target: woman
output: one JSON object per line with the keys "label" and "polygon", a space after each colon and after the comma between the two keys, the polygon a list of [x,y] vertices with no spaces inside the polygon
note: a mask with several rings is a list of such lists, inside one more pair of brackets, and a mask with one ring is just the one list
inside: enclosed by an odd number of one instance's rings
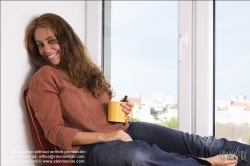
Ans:
{"label": "woman", "polygon": [[[31,104],[35,111],[36,116],[44,131],[46,138],[53,144],[58,146],[65,151],[80,150],[84,152],[81,158],[75,157],[75,160],[84,161],[83,165],[95,165],[112,166],[133,165],[138,166],[142,165],[146,166],[157,165],[161,166],[170,165],[225,165],[232,166],[237,164],[237,157],[223,158],[219,155],[221,150],[246,150],[250,151],[250,147],[246,145],[224,139],[216,139],[213,137],[202,137],[190,134],[153,124],[140,122],[111,123],[107,122],[107,105],[114,95],[110,85],[105,79],[101,71],[88,57],[87,50],[82,43],[71,27],[64,19],[57,15],[50,13],[45,13],[33,21],[28,28],[25,37],[25,45],[30,57],[39,69],[30,80],[28,96]],[[122,105],[124,112],[128,115],[133,104],[127,100],[127,104]],[[247,161],[240,161],[239,164],[247,165]]]}

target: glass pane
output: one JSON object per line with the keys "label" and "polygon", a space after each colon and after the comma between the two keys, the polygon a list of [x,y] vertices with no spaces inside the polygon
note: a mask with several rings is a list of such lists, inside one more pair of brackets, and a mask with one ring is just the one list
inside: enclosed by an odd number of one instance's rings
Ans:
{"label": "glass pane", "polygon": [[105,5],[105,23],[104,54],[104,66],[105,76],[110,79],[111,84],[116,94],[114,100],[120,100],[125,94],[135,104],[133,117],[132,121],[143,121],[160,124],[174,128],[177,128],[177,43],[178,17],[177,19],[178,1],[112,1]]}
{"label": "glass pane", "polygon": [[250,144],[250,99],[249,101],[250,93],[250,49],[249,45],[250,33],[249,31],[250,27],[250,1],[216,1],[216,73],[216,99],[215,118],[216,122],[215,129],[215,137],[225,137],[229,139]]}

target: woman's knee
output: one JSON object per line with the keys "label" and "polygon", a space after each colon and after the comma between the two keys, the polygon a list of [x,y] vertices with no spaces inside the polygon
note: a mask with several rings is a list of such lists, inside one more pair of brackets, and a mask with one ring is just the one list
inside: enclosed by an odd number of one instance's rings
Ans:
{"label": "woman's knee", "polygon": [[149,145],[145,142],[139,140],[135,140],[135,141],[130,142],[129,149],[126,148],[126,150],[122,152],[123,157],[124,161],[125,162],[129,165],[134,165],[138,166],[142,164],[143,163],[147,162],[147,160],[149,160],[152,154],[151,155],[152,151],[151,148],[153,147]]}

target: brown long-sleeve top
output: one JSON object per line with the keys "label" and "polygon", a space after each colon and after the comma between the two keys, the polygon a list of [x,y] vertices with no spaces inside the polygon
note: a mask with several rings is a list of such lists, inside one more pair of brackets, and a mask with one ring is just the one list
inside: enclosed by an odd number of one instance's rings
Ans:
{"label": "brown long-sleeve top", "polygon": [[98,99],[94,98],[91,92],[84,88],[79,88],[73,85],[67,74],[64,70],[47,65],[40,68],[32,77],[29,84],[29,90],[28,97],[31,105],[35,111],[35,115],[44,131],[46,138],[53,144],[59,147],[63,150],[79,150],[81,146],[73,146],[72,143],[73,138],[78,131],[91,132],[107,132],[117,130],[119,129],[124,130],[128,127],[128,123],[111,123],[107,122],[107,107],[109,100],[107,93],[105,93]]}

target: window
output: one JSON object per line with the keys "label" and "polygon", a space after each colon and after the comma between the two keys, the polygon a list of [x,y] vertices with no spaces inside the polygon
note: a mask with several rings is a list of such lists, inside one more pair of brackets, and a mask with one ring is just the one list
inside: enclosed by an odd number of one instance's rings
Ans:
{"label": "window", "polygon": [[246,1],[230,1],[226,2],[222,1],[216,1],[216,41],[215,45],[216,47],[216,54],[215,90],[215,137],[225,137],[229,139],[250,144],[250,76],[250,52],[249,41],[250,35],[249,31],[250,27],[250,2]]}
{"label": "window", "polygon": [[[125,94],[134,100],[137,106],[135,117],[142,121],[148,121],[154,123],[161,123],[174,117],[178,117],[178,130],[204,136],[212,135],[213,131],[213,25],[213,1],[109,1],[103,1],[103,31],[103,54],[102,65],[105,77],[109,80],[116,93],[116,98],[113,100],[120,100]],[[177,110],[172,115],[164,116],[171,111]],[[94,43],[92,39],[88,41]]]}
{"label": "window", "polygon": [[110,82],[116,94],[114,100],[120,100],[124,95],[128,95],[131,101],[135,104],[133,120],[138,121],[143,121],[160,124],[174,128],[177,128],[177,70],[178,24],[178,1],[109,1],[105,2],[104,33],[104,70],[105,76]]}

